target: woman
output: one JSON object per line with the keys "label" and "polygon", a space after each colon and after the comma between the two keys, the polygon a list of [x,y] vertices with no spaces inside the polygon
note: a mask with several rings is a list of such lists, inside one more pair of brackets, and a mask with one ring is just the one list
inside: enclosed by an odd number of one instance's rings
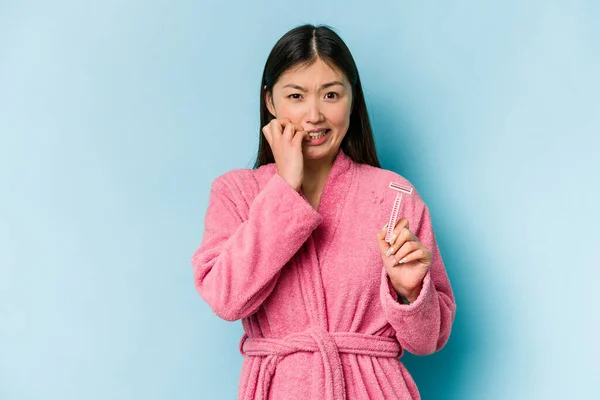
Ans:
{"label": "woman", "polygon": [[255,169],[236,169],[219,176],[212,182],[202,242],[192,258],[196,289],[219,317],[231,321],[241,319],[245,332],[238,346],[244,358],[239,385],[239,399],[420,399],[413,379],[399,359],[405,349],[414,354],[426,355],[441,349],[448,340],[455,313],[454,298],[433,231],[428,208],[414,188],[411,194],[404,194],[393,236],[386,242],[386,223],[397,192],[389,187],[390,181],[412,187],[409,181],[397,173],[380,168],[356,64],[343,40],[327,26],[302,25],[288,32],[277,42],[266,61],[261,88],[261,134]]}

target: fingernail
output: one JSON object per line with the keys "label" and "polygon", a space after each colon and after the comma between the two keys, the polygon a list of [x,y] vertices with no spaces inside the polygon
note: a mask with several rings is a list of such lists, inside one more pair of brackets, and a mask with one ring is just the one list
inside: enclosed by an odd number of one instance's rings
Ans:
{"label": "fingernail", "polygon": [[404,263],[406,261],[406,257],[405,257],[399,261],[398,264]]}
{"label": "fingernail", "polygon": [[388,243],[392,244],[396,238],[397,235],[394,233],[390,238],[389,242]]}
{"label": "fingernail", "polygon": [[388,224],[387,222],[386,225],[381,229],[384,230],[387,228]]}
{"label": "fingernail", "polygon": [[392,248],[391,246],[386,253],[386,256],[389,257],[389,256],[394,250],[393,246]]}

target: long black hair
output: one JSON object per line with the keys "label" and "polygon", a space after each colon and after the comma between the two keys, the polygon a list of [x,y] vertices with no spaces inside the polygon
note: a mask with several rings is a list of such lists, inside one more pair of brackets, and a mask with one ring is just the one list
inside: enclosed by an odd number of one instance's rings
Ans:
{"label": "long black hair", "polygon": [[290,68],[303,65],[307,66],[320,59],[331,67],[344,73],[352,87],[353,105],[348,130],[340,146],[345,153],[355,162],[380,167],[359,75],[355,62],[348,48],[338,34],[334,32],[332,28],[326,25],[315,26],[310,24],[306,24],[292,29],[282,36],[274,46],[269,55],[264,68],[260,92],[260,115],[259,146],[254,169],[266,164],[275,162],[273,154],[269,144],[262,132],[262,128],[274,118],[267,108],[265,96],[267,92],[272,93],[272,88],[282,74]]}

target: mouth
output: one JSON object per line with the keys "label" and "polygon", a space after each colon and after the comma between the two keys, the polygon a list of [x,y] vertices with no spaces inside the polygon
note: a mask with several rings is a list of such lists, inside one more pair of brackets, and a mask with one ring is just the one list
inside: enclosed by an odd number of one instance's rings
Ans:
{"label": "mouth", "polygon": [[330,132],[330,129],[322,129],[324,130],[314,132],[310,132],[307,137],[311,140],[315,140],[320,138],[326,135]]}

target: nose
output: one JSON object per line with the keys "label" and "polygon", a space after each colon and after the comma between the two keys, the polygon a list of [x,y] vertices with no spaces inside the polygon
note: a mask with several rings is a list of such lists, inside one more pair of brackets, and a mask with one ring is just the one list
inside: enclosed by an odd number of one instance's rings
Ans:
{"label": "nose", "polygon": [[322,120],[321,107],[320,99],[318,97],[307,103],[308,108],[306,114],[306,122],[309,124],[317,124]]}

